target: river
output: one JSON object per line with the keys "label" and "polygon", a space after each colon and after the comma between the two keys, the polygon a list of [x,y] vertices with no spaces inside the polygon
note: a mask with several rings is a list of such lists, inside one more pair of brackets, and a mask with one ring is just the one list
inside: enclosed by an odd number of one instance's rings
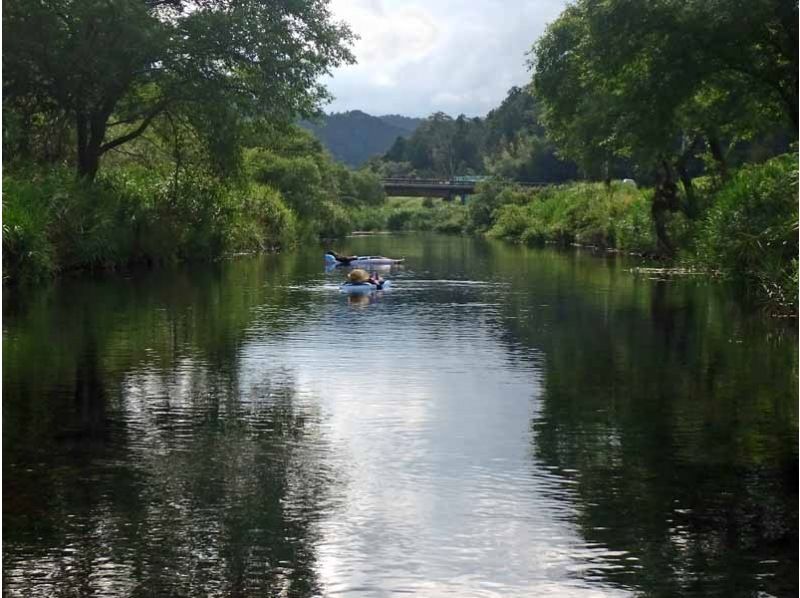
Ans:
{"label": "river", "polygon": [[3,596],[532,596],[792,596],[798,593],[798,342],[796,321],[770,319],[742,307],[731,288],[702,276],[671,279],[630,271],[636,264],[623,256],[531,249],[466,237],[409,234],[354,237],[335,244],[338,251],[406,257],[403,267],[386,272],[394,287],[375,297],[350,298],[337,292],[344,273],[324,271],[321,248],[123,275],[75,277],[22,294],[6,290],[3,301]]}

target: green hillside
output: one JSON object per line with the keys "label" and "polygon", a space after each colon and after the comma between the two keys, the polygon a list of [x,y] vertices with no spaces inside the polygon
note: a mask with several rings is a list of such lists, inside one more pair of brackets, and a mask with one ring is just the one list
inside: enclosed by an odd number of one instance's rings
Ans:
{"label": "green hillside", "polygon": [[397,115],[389,115],[385,117],[375,117],[358,110],[339,113],[333,113],[325,116],[317,122],[304,121],[299,124],[309,130],[326,146],[336,159],[350,166],[358,167],[371,157],[385,153],[399,136],[409,137],[421,120]]}

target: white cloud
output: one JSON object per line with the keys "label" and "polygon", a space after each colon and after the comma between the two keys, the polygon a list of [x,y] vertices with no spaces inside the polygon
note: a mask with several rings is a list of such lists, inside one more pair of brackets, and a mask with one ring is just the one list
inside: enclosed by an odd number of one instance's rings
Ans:
{"label": "white cloud", "polygon": [[337,68],[327,84],[336,99],[328,108],[335,111],[358,109],[374,114],[399,113],[414,116],[426,116],[439,110],[452,114],[483,115],[502,101],[511,86],[525,84],[530,78],[526,65],[526,53],[544,29],[545,25],[555,19],[566,4],[565,0],[520,0],[505,2],[497,0],[475,0],[468,2],[449,0],[332,0],[331,7],[335,18],[347,22],[360,38],[353,49],[359,64]]}

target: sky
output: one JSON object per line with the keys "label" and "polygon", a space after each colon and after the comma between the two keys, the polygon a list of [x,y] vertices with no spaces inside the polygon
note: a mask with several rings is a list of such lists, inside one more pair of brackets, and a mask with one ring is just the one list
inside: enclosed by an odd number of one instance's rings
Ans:
{"label": "sky", "polygon": [[373,115],[392,114],[421,117],[440,111],[453,115],[482,116],[500,104],[512,86],[526,84],[530,79],[526,55],[547,24],[555,20],[566,5],[566,0],[332,0],[330,6],[335,20],[345,21],[359,37],[353,48],[358,64],[336,68],[325,82],[336,99],[325,108],[329,113],[358,109]]}

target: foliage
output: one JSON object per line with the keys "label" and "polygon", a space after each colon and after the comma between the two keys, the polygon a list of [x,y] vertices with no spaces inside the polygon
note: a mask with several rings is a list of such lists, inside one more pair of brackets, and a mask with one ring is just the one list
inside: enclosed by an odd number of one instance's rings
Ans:
{"label": "foliage", "polygon": [[[4,208],[4,263],[7,275],[15,280],[45,276],[54,272],[82,268],[114,268],[137,262],[156,263],[190,259],[209,259],[236,252],[266,250],[289,246],[302,238],[337,237],[349,233],[353,224],[349,209],[379,209],[385,197],[376,174],[366,171],[353,172],[335,162],[312,135],[294,127],[256,127],[236,143],[248,146],[234,150],[242,155],[239,175],[223,177],[186,127],[174,129],[162,120],[130,145],[131,153],[116,154],[94,182],[76,178],[65,168],[16,167],[6,173]],[[170,142],[170,132],[177,134]]]}
{"label": "foliage", "polygon": [[467,207],[457,202],[447,202],[443,200],[426,198],[391,198],[385,205],[378,209],[370,208],[362,208],[349,211],[354,229],[376,231],[380,230],[401,231],[433,231],[447,233],[460,234],[466,230],[468,218]]}
{"label": "foliage", "polygon": [[[542,106],[541,121],[562,155],[578,162],[591,177],[611,180],[614,161],[629,160],[637,170],[636,178],[655,181],[651,204],[659,254],[669,257],[676,253],[676,242],[667,235],[667,221],[679,210],[692,220],[698,216],[692,179],[700,168],[698,158],[703,157],[724,180],[729,175],[731,150],[742,142],[767,137],[779,129],[797,131],[797,3],[780,0],[759,0],[751,6],[739,0],[700,1],[657,0],[645,3],[628,0],[580,0],[568,6],[534,46],[532,59],[534,91]],[[681,203],[678,198],[678,180],[682,185],[685,196]]]}
{"label": "foliage", "polygon": [[4,183],[4,267],[6,275],[14,279],[34,278],[54,272],[79,268],[114,268],[136,262],[154,263],[182,259],[212,258],[222,254],[286,246],[294,241],[295,217],[276,190],[254,183],[244,186],[225,186],[201,172],[182,177],[177,184],[148,171],[128,169],[104,173],[95,183],[78,180],[67,170],[51,171],[41,175],[6,175]]}
{"label": "foliage", "polygon": [[213,154],[224,159],[245,122],[256,119],[290,123],[297,114],[310,116],[329,95],[318,79],[332,67],[354,60],[348,48],[353,37],[347,26],[332,22],[326,0],[266,3],[253,0],[231,3],[219,0],[198,3],[179,0],[168,2],[142,2],[138,0],[84,1],[57,0],[46,3],[10,0],[3,9],[4,54],[4,100],[20,117],[21,128],[5,150],[27,150],[27,130],[39,116],[50,122],[61,119],[71,122],[78,174],[94,179],[102,155],[141,136],[159,115],[185,116]]}
{"label": "foliage", "polygon": [[788,154],[771,160],[763,165],[744,167],[717,194],[716,201],[703,222],[698,241],[697,261],[704,267],[719,271],[727,276],[744,278],[756,295],[773,305],[796,308],[798,260],[798,154]]}
{"label": "foliage", "polygon": [[648,233],[652,226],[648,218],[644,223],[641,218],[642,207],[647,205],[647,200],[639,191],[621,183],[614,183],[610,188],[598,183],[547,188],[535,193],[520,193],[497,208],[490,235],[528,244],[551,242],[562,244],[576,243],[604,247],[617,247],[632,250],[646,250],[652,248],[646,245],[650,237]]}
{"label": "foliage", "polygon": [[398,137],[381,161],[371,161],[369,167],[385,176],[451,177],[458,175],[493,174],[512,179],[558,182],[575,178],[577,174],[576,165],[557,159],[553,145],[545,140],[543,130],[539,123],[537,103],[529,88],[512,87],[502,105],[489,113],[485,119],[460,116],[454,119],[440,112],[432,115],[418,126],[410,137]]}
{"label": "foliage", "polygon": [[479,183],[477,187],[477,193],[471,197],[468,205],[469,229],[478,232],[485,232],[494,224],[496,217],[496,210],[501,206],[512,203],[525,203],[536,192],[525,193],[521,189],[510,187],[498,178]]}
{"label": "foliage", "polygon": [[749,138],[777,123],[797,125],[797,5],[779,0],[760,0],[752,6],[736,0],[678,2],[670,0],[639,3],[628,0],[593,1],[581,0],[569,6],[538,40],[533,48],[534,90],[542,105],[541,117],[549,135],[563,154],[579,162],[583,169],[597,177],[608,176],[607,167],[614,157],[632,158],[639,169],[647,172],[663,166],[665,159],[683,171],[703,140],[716,159],[724,162],[725,154],[719,143],[723,138],[732,143]]}
{"label": "foliage", "polygon": [[[764,164],[743,167],[721,188],[709,177],[698,179],[698,216],[692,220],[680,212],[671,213],[664,222],[669,235],[681,249],[676,261],[690,267],[715,272],[746,284],[751,293],[774,310],[795,312],[797,308],[798,250],[798,157],[796,153],[777,157]],[[652,215],[652,189],[640,189],[625,183],[582,183],[536,190],[506,187],[490,182],[482,185],[468,206],[469,229],[486,232],[491,236],[529,245],[545,243],[577,244],[620,249],[649,256],[658,256],[658,243]]]}

